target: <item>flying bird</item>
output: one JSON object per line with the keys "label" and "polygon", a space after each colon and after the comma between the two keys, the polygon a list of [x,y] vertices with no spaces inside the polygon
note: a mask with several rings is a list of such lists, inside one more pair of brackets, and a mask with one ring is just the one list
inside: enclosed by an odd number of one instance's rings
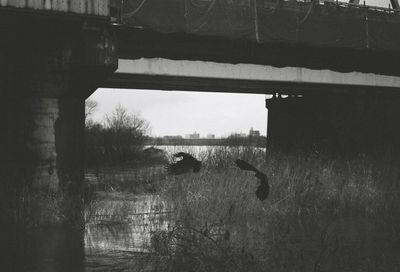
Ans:
{"label": "flying bird", "polygon": [[168,164],[164,167],[168,174],[177,175],[178,175],[190,172],[192,169],[194,173],[195,173],[199,172],[202,165],[201,161],[198,160],[189,154],[183,152],[179,152],[173,155],[173,156],[178,158],[181,157],[182,159],[174,163],[172,163]]}
{"label": "flying bird", "polygon": [[268,181],[267,176],[256,168],[245,161],[240,159],[236,159],[236,164],[241,170],[250,171],[254,172],[256,177],[260,180],[260,184],[257,189],[255,193],[258,199],[262,201],[263,201],[268,197],[270,188]]}

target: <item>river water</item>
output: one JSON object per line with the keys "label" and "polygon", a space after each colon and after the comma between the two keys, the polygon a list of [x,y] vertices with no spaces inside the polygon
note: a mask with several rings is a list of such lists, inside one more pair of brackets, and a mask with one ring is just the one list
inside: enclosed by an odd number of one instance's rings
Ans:
{"label": "river water", "polygon": [[[96,271],[153,271],[152,263],[153,251],[152,234],[169,230],[172,226],[174,219],[173,207],[168,202],[153,194],[137,194],[116,192],[100,193],[94,202],[87,207],[85,213],[86,221],[84,242],[85,246],[85,271],[89,272]],[[102,179],[120,181],[135,184],[135,180],[141,179],[144,174],[150,172],[163,174],[163,167],[159,166],[146,169],[108,169],[102,174],[87,171],[85,179],[89,180],[94,179],[98,182]],[[168,157],[177,152],[187,152],[201,159],[208,152],[221,147],[207,146],[154,146],[167,152]],[[114,190],[117,186],[111,187],[106,190]]]}
{"label": "river water", "polygon": [[[186,145],[181,146],[169,145],[156,145],[158,146],[153,146],[155,147],[164,150],[169,155],[176,154],[174,153],[181,152],[186,152],[196,156],[204,157],[202,156],[208,153],[220,149],[243,149],[250,148],[248,147],[244,147],[240,146],[236,147],[224,146],[198,146],[192,145],[194,146]],[[265,148],[261,147],[250,147],[252,149],[259,150],[265,150]],[[149,147],[151,146],[147,146],[145,147]]]}
{"label": "river water", "polygon": [[173,214],[171,206],[156,195],[144,195],[136,196],[131,194],[113,193],[107,195],[103,195],[101,201],[96,201],[91,211],[86,213],[85,244],[85,271],[142,271],[151,270],[151,254],[153,250],[151,238],[154,232],[168,230],[171,226]]}
{"label": "river water", "polygon": [[[151,263],[153,249],[152,240],[152,233],[169,230],[173,221],[173,207],[157,195],[147,194],[137,194],[116,192],[100,193],[85,211],[86,220],[84,241],[85,249],[85,271],[89,272],[98,271],[149,271],[153,270]],[[141,178],[141,170],[147,173],[151,171],[156,172],[161,170],[155,168],[142,169],[119,169],[115,171],[108,169],[99,174],[87,170],[86,179],[98,182],[102,179],[114,179],[119,181],[136,180]],[[177,152],[188,152],[198,157],[213,148],[206,146],[155,146],[165,151],[168,157]]]}

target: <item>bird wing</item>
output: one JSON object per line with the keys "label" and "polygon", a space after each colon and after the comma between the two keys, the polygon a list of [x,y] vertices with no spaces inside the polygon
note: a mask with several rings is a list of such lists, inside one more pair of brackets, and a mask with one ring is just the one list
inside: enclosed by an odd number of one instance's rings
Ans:
{"label": "bird wing", "polygon": [[241,170],[252,171],[258,173],[259,171],[259,170],[245,161],[240,159],[236,159],[236,164]]}
{"label": "bird wing", "polygon": [[196,161],[193,166],[193,171],[194,173],[198,173],[199,172],[202,165],[203,164],[199,161]]}
{"label": "bird wing", "polygon": [[195,158],[191,155],[187,153],[183,152],[179,152],[175,154],[172,156],[177,157],[182,157],[182,161],[184,161],[188,163],[194,164],[201,163],[200,161]]}
{"label": "bird wing", "polygon": [[183,161],[179,161],[175,163],[170,163],[165,166],[165,171],[168,173],[166,174],[178,175],[186,173],[190,171],[191,169],[187,164],[182,162]]}
{"label": "bird wing", "polygon": [[193,157],[189,154],[184,152],[178,152],[172,155],[175,157],[183,157],[183,158],[188,156]]}
{"label": "bird wing", "polygon": [[260,184],[257,189],[256,191],[256,195],[259,200],[263,201],[268,197],[269,191],[269,185],[267,176],[256,168],[245,161],[238,159],[236,161],[236,165],[242,170],[251,171],[255,172],[255,176],[260,180]]}
{"label": "bird wing", "polygon": [[256,191],[256,196],[262,201],[263,201],[268,197],[270,188],[266,174],[263,173],[259,171],[260,172],[257,172],[255,176],[260,180],[260,184]]}
{"label": "bird wing", "polygon": [[182,157],[182,159],[185,159],[196,160],[193,156],[187,153],[183,152],[179,152],[172,155],[175,157]]}
{"label": "bird wing", "polygon": [[265,183],[261,183],[263,184],[260,184],[256,191],[256,195],[259,200],[263,201],[268,197],[270,188],[269,189],[269,184]]}
{"label": "bird wing", "polygon": [[177,175],[181,174],[186,173],[193,169],[193,172],[196,173],[200,171],[201,166],[201,162],[188,153],[183,152],[179,152],[175,154],[172,155],[175,157],[179,157],[183,158],[181,160],[174,163],[171,163],[166,166],[165,169],[169,174],[173,174]]}

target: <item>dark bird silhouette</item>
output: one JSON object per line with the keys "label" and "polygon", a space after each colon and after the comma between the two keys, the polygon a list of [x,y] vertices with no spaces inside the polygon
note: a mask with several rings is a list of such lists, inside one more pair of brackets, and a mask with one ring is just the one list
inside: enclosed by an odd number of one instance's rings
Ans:
{"label": "dark bird silhouette", "polygon": [[194,173],[195,173],[199,172],[202,165],[201,161],[198,160],[189,154],[183,152],[179,152],[175,154],[172,156],[177,157],[182,157],[182,159],[181,160],[174,163],[172,163],[168,164],[164,167],[168,174],[177,175],[178,175],[190,172],[192,169]]}
{"label": "dark bird silhouette", "polygon": [[255,176],[260,180],[260,184],[255,192],[258,199],[262,201],[263,201],[268,197],[270,188],[269,185],[268,181],[267,176],[256,168],[245,161],[238,159],[236,161],[236,165],[242,170],[255,172]]}

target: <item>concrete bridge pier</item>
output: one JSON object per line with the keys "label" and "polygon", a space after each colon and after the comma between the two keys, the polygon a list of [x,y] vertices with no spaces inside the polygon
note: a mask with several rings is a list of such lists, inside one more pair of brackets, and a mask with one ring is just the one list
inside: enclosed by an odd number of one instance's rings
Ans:
{"label": "concrete bridge pier", "polygon": [[0,46],[0,125],[2,126],[0,138],[0,253],[0,271],[83,271],[83,236],[84,232],[83,209],[84,139],[84,109],[85,98],[95,90],[99,79],[104,79],[106,74],[113,72],[116,68],[117,62],[114,45],[104,29],[98,27],[87,30],[78,25],[77,29],[65,28],[61,25],[50,27],[12,27],[13,33],[3,33],[2,42]]}
{"label": "concrete bridge pier", "polygon": [[308,152],[314,150],[321,151],[336,155],[355,155],[359,154],[392,155],[400,155],[400,97],[393,95],[386,95],[377,93],[367,94],[355,94],[341,93],[343,94],[313,95],[294,95],[285,97],[275,96],[265,101],[268,109],[268,149],[287,152],[300,151]]}

